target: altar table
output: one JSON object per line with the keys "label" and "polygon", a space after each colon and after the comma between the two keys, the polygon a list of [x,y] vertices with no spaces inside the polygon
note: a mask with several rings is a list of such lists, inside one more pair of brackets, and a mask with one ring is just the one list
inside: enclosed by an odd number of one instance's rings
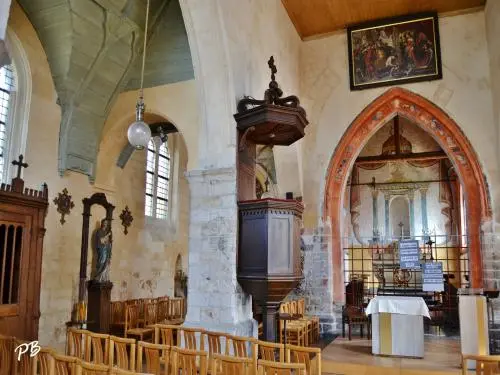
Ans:
{"label": "altar table", "polygon": [[380,355],[423,358],[424,354],[424,330],[423,317],[430,318],[429,310],[422,297],[392,296],[377,296],[371,300],[366,310],[366,315],[372,315],[372,354]]}

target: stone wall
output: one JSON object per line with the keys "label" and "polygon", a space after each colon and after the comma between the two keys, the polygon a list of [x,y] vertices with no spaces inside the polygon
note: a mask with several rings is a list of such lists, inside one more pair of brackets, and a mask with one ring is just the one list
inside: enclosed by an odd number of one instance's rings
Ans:
{"label": "stone wall", "polygon": [[300,297],[304,297],[306,304],[306,312],[311,315],[320,317],[320,329],[322,334],[334,332],[340,329],[341,317],[338,310],[340,306],[333,303],[333,292],[332,263],[331,234],[328,227],[321,227],[313,230],[307,230],[302,235],[303,246],[302,255],[304,260],[303,267],[304,279],[299,286],[287,296],[287,299],[292,299]]}

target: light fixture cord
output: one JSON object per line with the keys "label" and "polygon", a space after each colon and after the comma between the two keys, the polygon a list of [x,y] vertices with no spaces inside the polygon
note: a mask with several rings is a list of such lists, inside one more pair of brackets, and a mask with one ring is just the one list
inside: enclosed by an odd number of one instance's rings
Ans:
{"label": "light fixture cord", "polygon": [[146,18],[145,20],[144,41],[143,56],[142,63],[141,78],[140,93],[140,97],[143,98],[143,87],[144,79],[145,63],[146,59],[147,39],[148,30],[149,16],[150,4],[150,0],[147,0]]}

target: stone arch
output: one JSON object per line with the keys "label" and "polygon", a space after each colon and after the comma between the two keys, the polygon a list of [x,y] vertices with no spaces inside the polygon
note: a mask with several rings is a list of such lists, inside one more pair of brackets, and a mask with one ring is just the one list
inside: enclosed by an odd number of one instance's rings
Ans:
{"label": "stone arch", "polygon": [[[342,285],[342,210],[348,177],[357,156],[370,137],[389,120],[397,115],[404,116],[430,134],[447,154],[455,169],[464,189],[468,216],[468,228],[470,259],[471,287],[480,288],[483,284],[483,269],[480,244],[481,224],[490,221],[492,214],[490,198],[487,183],[477,156],[470,143],[456,122],[441,109],[428,100],[417,94],[402,88],[392,88],[377,98],[363,110],[351,124],[338,144],[330,161],[327,173],[324,200],[323,218],[325,222],[330,221],[332,230],[332,246],[333,280],[334,285]],[[343,298],[342,289],[334,287],[334,299],[340,302]]]}

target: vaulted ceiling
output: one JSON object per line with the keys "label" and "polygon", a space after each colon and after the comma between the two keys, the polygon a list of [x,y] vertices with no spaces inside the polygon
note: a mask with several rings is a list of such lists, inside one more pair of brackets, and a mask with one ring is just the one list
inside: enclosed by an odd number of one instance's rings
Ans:
{"label": "vaulted ceiling", "polygon": [[299,34],[303,39],[330,33],[344,28],[348,26],[372,20],[428,11],[436,11],[440,13],[460,11],[485,5],[486,0],[281,0]]}
{"label": "vaulted ceiling", "polygon": [[[95,175],[95,166],[102,128],[106,118],[119,93],[125,90],[139,88],[139,65],[145,21],[146,0],[18,0],[35,28],[47,55],[62,111],[59,151],[59,170],[62,175],[67,170],[73,170],[88,174],[92,182]],[[151,0],[150,24],[149,31],[150,39],[146,71],[145,86],[149,87],[193,78],[193,70],[186,33],[178,0]]]}

